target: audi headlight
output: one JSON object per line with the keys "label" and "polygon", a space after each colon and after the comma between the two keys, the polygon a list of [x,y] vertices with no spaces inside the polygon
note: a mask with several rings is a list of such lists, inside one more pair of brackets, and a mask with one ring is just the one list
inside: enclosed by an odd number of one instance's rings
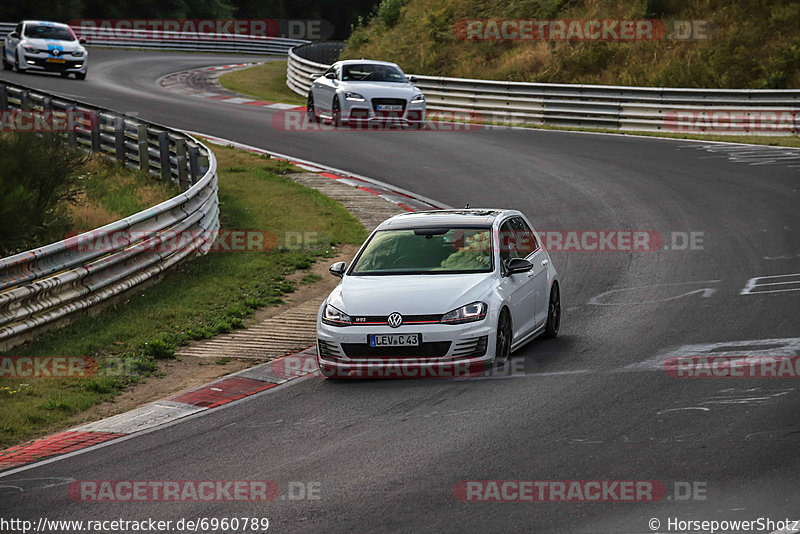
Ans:
{"label": "audi headlight", "polygon": [[38,53],[38,51],[35,47],[28,45],[23,45],[23,48],[26,52],[31,53]]}
{"label": "audi headlight", "polygon": [[327,303],[323,311],[322,322],[325,324],[333,326],[347,326],[353,323],[348,315]]}
{"label": "audi headlight", "polygon": [[415,95],[414,95],[411,101],[412,103],[415,102],[424,102],[425,100],[424,94],[420,93]]}
{"label": "audi headlight", "polygon": [[483,320],[486,316],[488,305],[484,302],[475,302],[453,310],[443,315],[440,322],[450,324],[461,324]]}
{"label": "audi headlight", "polygon": [[361,102],[365,102],[366,99],[360,94],[359,93],[351,92],[346,92],[345,95],[345,99],[349,101]]}

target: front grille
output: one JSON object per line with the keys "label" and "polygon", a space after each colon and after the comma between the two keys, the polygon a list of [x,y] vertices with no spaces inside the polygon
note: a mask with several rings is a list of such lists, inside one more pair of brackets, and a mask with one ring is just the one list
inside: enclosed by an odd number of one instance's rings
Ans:
{"label": "front grille", "polygon": [[342,343],[342,348],[348,358],[353,359],[384,358],[440,358],[446,356],[452,342],[446,341],[440,342],[422,342],[419,346],[395,347],[372,347],[364,343]]}
{"label": "front grille", "polygon": [[453,357],[480,357],[485,355],[488,343],[488,336],[480,336],[482,337],[470,338],[457,342],[453,352]]}
{"label": "front grille", "polygon": [[[391,98],[373,98],[372,101],[373,110],[378,116],[389,117],[402,117],[405,111],[406,105],[407,103],[405,99]],[[402,105],[402,111],[378,111],[378,105]]]}
{"label": "front grille", "polygon": [[[380,326],[388,324],[388,316],[384,315],[382,316],[351,316],[352,323],[356,326]],[[414,324],[426,324],[439,323],[442,317],[442,314],[430,314],[426,315],[403,315],[403,325]]]}

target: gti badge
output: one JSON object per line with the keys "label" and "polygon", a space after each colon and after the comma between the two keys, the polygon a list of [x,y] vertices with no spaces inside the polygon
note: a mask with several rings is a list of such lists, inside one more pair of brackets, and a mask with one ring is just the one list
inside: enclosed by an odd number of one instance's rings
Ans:
{"label": "gti badge", "polygon": [[402,325],[403,319],[400,313],[395,312],[390,314],[387,321],[389,326],[393,328],[396,328]]}

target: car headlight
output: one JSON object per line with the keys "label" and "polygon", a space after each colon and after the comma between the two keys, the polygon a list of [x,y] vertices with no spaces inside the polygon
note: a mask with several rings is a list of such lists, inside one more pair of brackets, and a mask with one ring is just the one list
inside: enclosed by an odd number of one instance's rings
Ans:
{"label": "car headlight", "polygon": [[323,309],[322,322],[325,324],[333,326],[345,326],[352,325],[352,321],[348,315],[329,304],[326,304],[324,310]]}
{"label": "car headlight", "polygon": [[424,102],[425,100],[424,94],[420,93],[415,95],[414,95],[411,101],[412,103],[415,102]]}
{"label": "car headlight", "polygon": [[31,53],[38,53],[38,51],[35,47],[28,45],[23,45],[23,48],[26,52]]}
{"label": "car headlight", "polygon": [[72,55],[76,57],[83,57],[84,53],[84,51],[82,50],[76,50],[72,52]]}
{"label": "car headlight", "polygon": [[443,315],[440,321],[441,323],[454,324],[461,324],[483,320],[486,316],[488,305],[484,302],[474,302],[453,310]]}
{"label": "car headlight", "polygon": [[364,102],[366,100],[361,94],[353,92],[345,92],[345,99],[349,101]]}

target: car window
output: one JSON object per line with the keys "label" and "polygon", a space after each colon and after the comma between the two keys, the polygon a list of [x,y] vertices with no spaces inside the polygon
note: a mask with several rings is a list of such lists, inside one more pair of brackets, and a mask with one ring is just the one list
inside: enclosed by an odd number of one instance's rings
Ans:
{"label": "car window", "polygon": [[538,244],[535,236],[532,230],[526,222],[520,217],[516,217],[511,220],[511,224],[515,232],[517,240],[517,245],[520,257],[526,257],[534,252],[538,249]]}
{"label": "car window", "polygon": [[344,65],[342,79],[344,81],[367,81],[404,83],[407,81],[403,73],[398,68],[391,65],[360,63],[356,64]]}
{"label": "car window", "polygon": [[501,225],[499,231],[499,253],[501,261],[505,266],[511,259],[520,257],[517,246],[517,239],[510,219]]}
{"label": "car window", "polygon": [[351,275],[428,274],[440,274],[490,272],[493,268],[491,238],[490,228],[477,228],[428,228],[397,230],[383,230],[375,233],[354,263],[351,271]]}
{"label": "car window", "polygon": [[14,31],[15,32],[20,36],[21,36],[22,32],[22,23],[21,23],[17,25]]}
{"label": "car window", "polygon": [[69,41],[75,41],[75,36],[69,28],[38,24],[28,24],[25,28],[25,36],[27,37],[39,39],[47,39]]}

